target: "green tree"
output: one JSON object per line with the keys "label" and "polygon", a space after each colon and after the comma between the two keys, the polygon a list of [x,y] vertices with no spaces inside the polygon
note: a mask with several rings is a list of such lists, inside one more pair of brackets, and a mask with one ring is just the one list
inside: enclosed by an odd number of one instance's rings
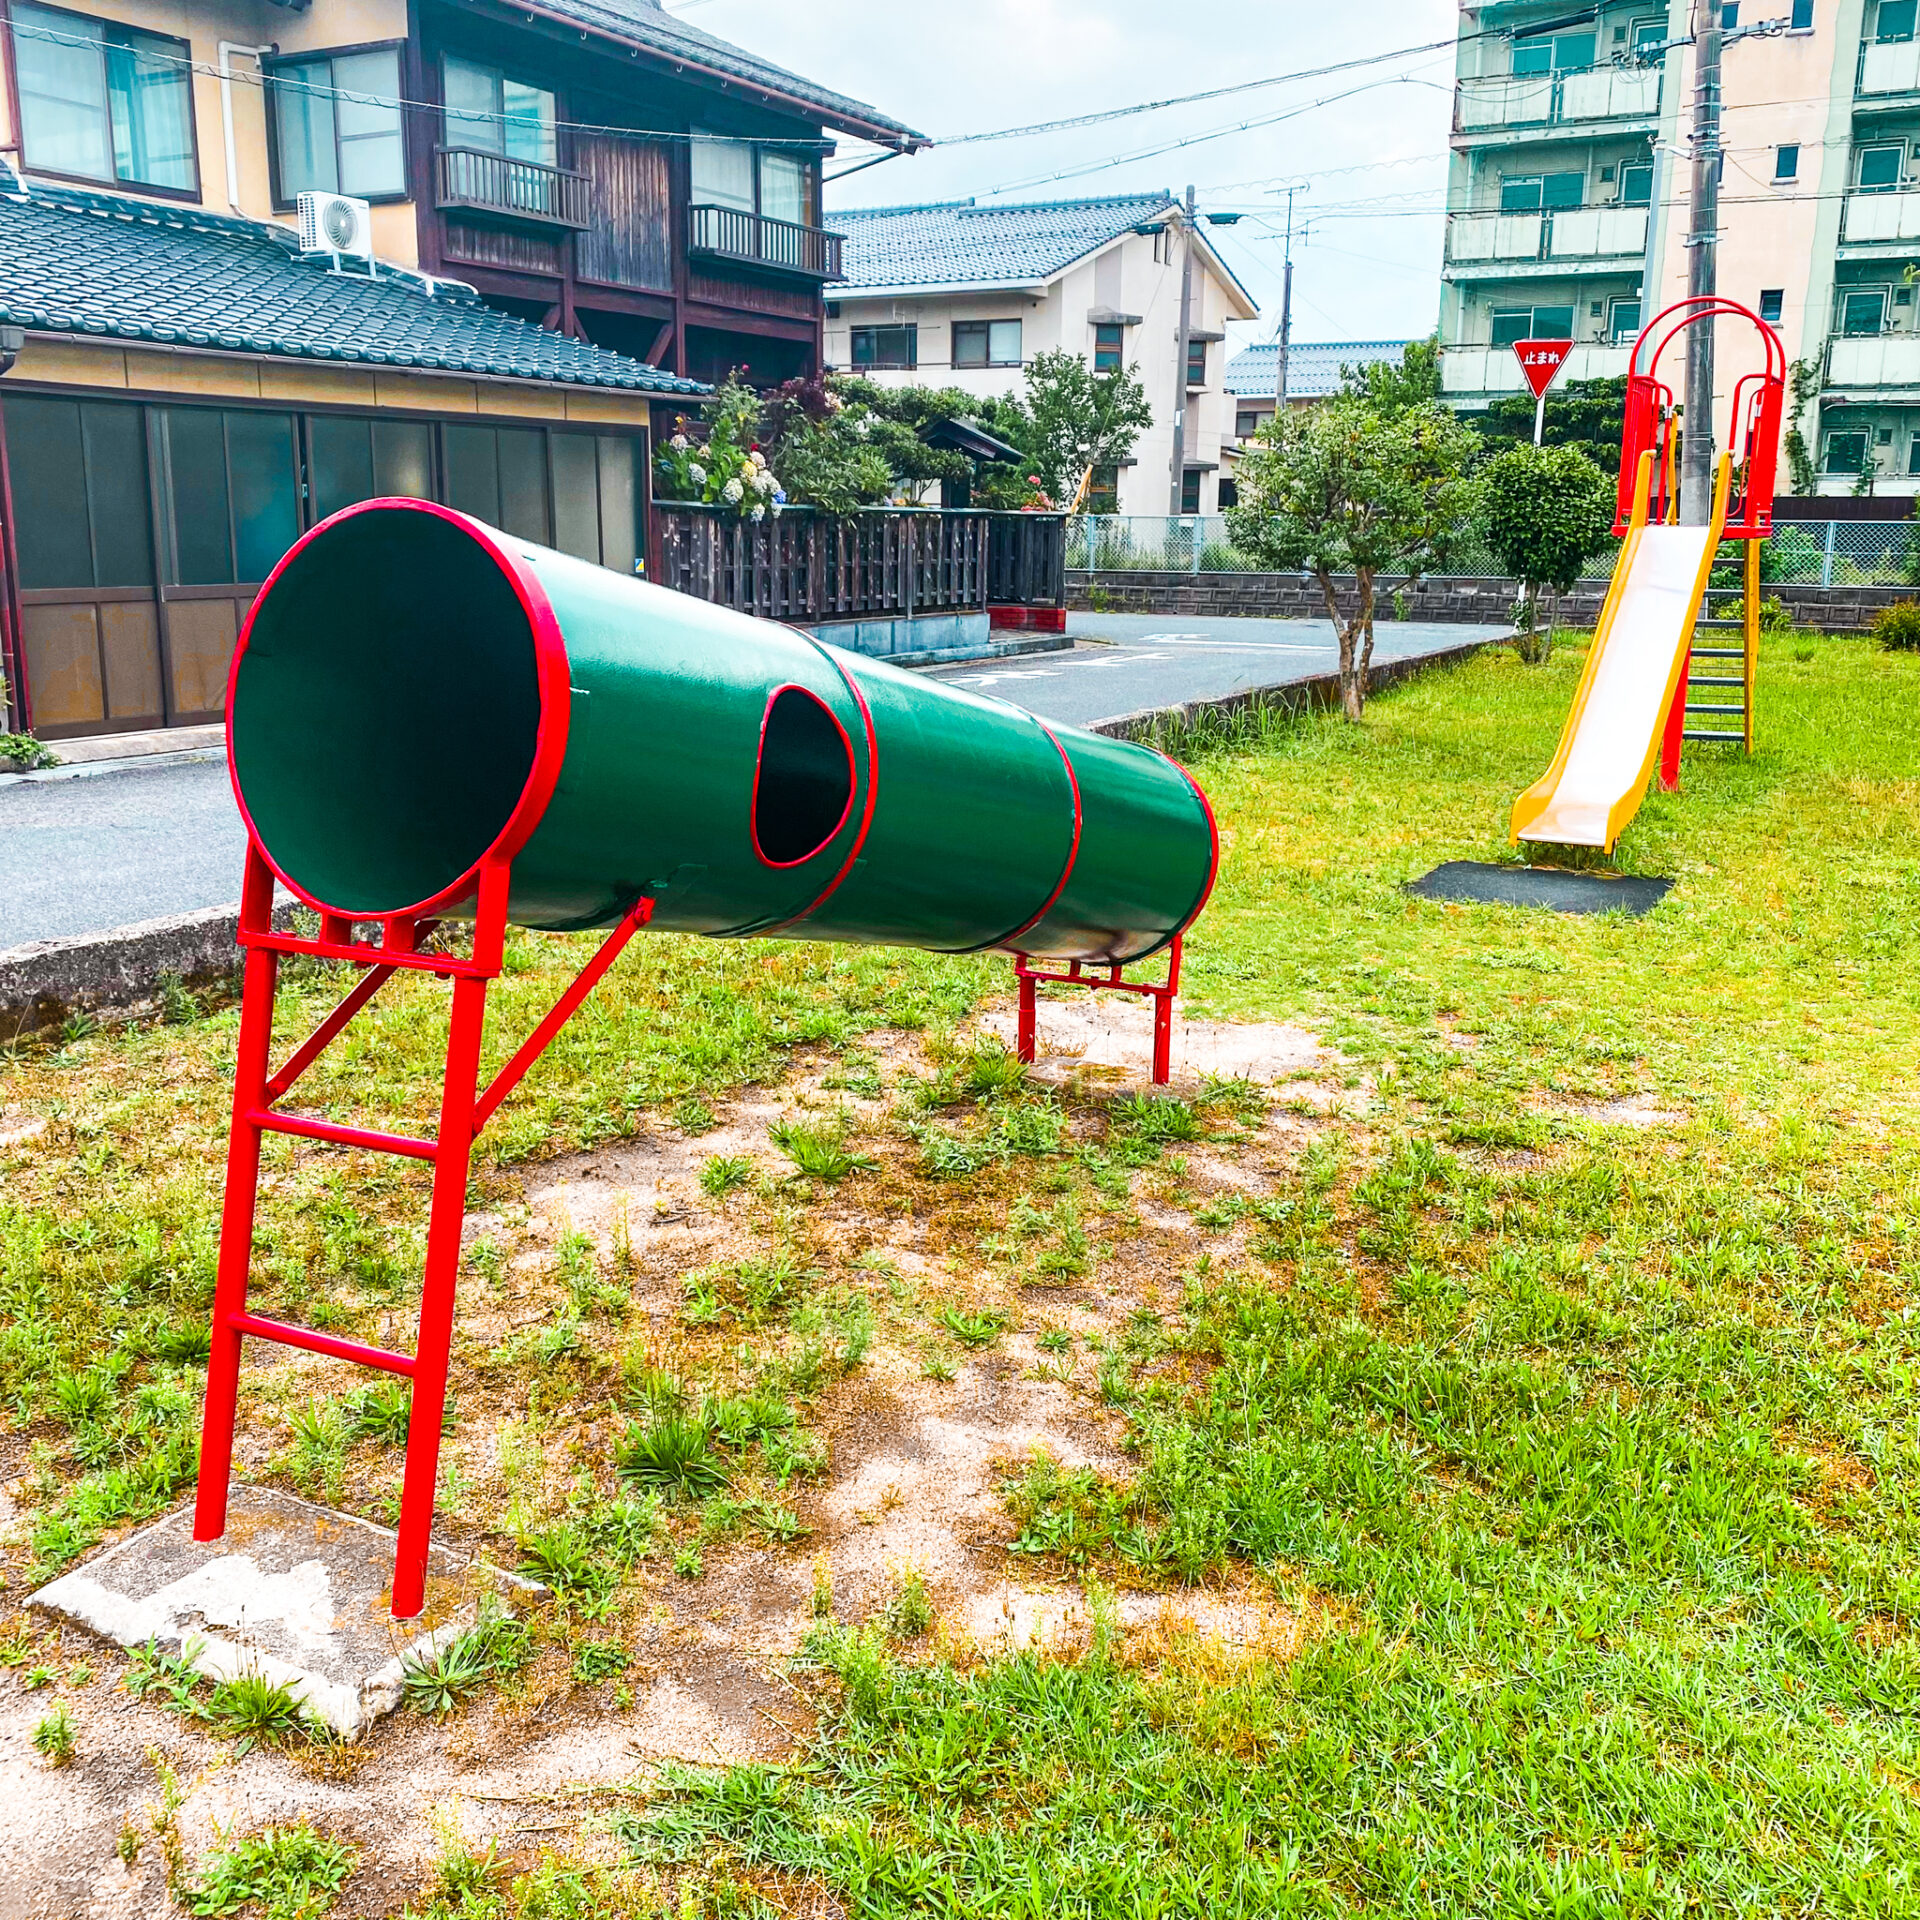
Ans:
{"label": "green tree", "polygon": [[1315,576],[1338,638],[1342,705],[1349,719],[1359,721],[1367,698],[1374,641],[1375,581],[1381,573],[1405,574],[1410,584],[1429,568],[1472,519],[1478,490],[1466,476],[1476,444],[1470,432],[1436,402],[1424,401],[1383,413],[1358,392],[1348,391],[1314,407],[1277,415],[1266,423],[1237,470],[1240,505],[1227,514],[1233,544],[1274,570],[1304,569]]}
{"label": "green tree", "polygon": [[1384,415],[1401,412],[1412,406],[1440,400],[1442,391],[1438,335],[1407,344],[1398,362],[1384,361],[1342,366],[1344,390],[1361,398]]}
{"label": "green tree", "polygon": [[1084,356],[1057,350],[1038,353],[1026,369],[1023,419],[1002,417],[1013,431],[1008,437],[1028,456],[1026,475],[1037,479],[1041,492],[1055,505],[1066,508],[1089,469],[1125,463],[1153,415],[1136,370],[1120,368],[1094,373]]}
{"label": "green tree", "polygon": [[1516,444],[1488,461],[1480,472],[1487,540],[1505,572],[1523,581],[1523,598],[1515,613],[1519,650],[1524,661],[1544,663],[1551,651],[1552,608],[1543,627],[1540,617],[1540,597],[1543,587],[1557,596],[1572,589],[1587,561],[1603,549],[1610,536],[1615,506],[1614,488],[1584,455],[1570,446],[1536,447]]}
{"label": "green tree", "polygon": [[[1545,412],[1543,442],[1548,447],[1571,447],[1609,478],[1617,475],[1624,429],[1626,378],[1573,381],[1550,391]],[[1497,397],[1480,413],[1468,416],[1469,423],[1485,438],[1488,455],[1498,454],[1508,445],[1532,445],[1536,403],[1530,393]]]}

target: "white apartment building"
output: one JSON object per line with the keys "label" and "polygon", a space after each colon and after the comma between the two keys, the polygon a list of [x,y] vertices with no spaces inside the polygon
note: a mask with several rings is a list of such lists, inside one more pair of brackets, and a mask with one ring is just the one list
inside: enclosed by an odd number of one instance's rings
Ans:
{"label": "white apartment building", "polygon": [[[1623,375],[1640,319],[1686,293],[1692,0],[1618,0],[1578,13],[1547,0],[1461,6],[1441,325],[1445,391],[1468,409],[1523,386],[1509,343],[1528,335],[1577,341],[1564,379]],[[1877,492],[1920,492],[1920,305],[1920,44],[1917,0],[1731,0],[1720,8],[1726,29],[1778,20],[1784,31],[1730,41],[1722,54],[1723,141],[1717,287],[1777,326],[1790,360],[1809,364],[1814,387],[1799,423],[1825,493],[1851,493],[1867,468]],[[1716,418],[1723,436],[1734,381],[1757,363],[1750,335],[1723,321],[1716,358]]]}
{"label": "white apartment building", "polygon": [[1177,201],[1165,193],[996,207],[959,203],[833,211],[829,222],[844,237],[844,280],[830,292],[825,328],[825,363],[884,382],[955,386],[983,396],[1020,393],[1025,366],[1040,352],[1060,349],[1084,355],[1096,370],[1124,365],[1139,372],[1154,418],[1125,467],[1095,474],[1089,504],[1095,511],[1164,515],[1172,507],[1172,449],[1177,378],[1183,378],[1187,407],[1180,512],[1216,512],[1223,460],[1234,443],[1234,402],[1226,387],[1227,322],[1256,319],[1257,307],[1201,231],[1192,236],[1194,266],[1186,365],[1177,369],[1183,245]]}

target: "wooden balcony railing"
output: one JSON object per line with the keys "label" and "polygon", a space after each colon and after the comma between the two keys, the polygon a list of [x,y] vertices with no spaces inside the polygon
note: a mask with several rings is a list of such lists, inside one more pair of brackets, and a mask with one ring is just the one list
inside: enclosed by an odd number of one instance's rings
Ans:
{"label": "wooden balcony railing", "polygon": [[440,148],[436,150],[437,206],[442,209],[461,209],[550,227],[583,230],[591,226],[591,189],[587,174],[470,148]]}
{"label": "wooden balcony railing", "polygon": [[688,251],[768,267],[827,281],[842,279],[842,236],[816,228],[764,217],[735,208],[699,203],[689,208]]}
{"label": "wooden balcony railing", "polygon": [[663,585],[759,617],[811,624],[884,616],[983,611],[992,604],[1064,604],[1064,547],[1060,517],[970,510],[870,509],[839,516],[795,508],[756,523],[721,508],[670,502],[656,504]]}

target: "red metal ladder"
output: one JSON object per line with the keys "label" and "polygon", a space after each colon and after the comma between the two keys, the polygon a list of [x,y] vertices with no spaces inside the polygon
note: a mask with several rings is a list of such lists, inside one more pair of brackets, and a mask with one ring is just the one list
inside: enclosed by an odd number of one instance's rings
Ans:
{"label": "red metal ladder", "polygon": [[[261,1338],[406,1377],[413,1386],[390,1611],[397,1618],[413,1618],[423,1605],[472,1142],[651,915],[653,900],[638,900],[526,1041],[481,1091],[478,1078],[487,986],[502,970],[510,864],[490,861],[479,870],[469,956],[423,950],[437,922],[401,915],[380,919],[378,940],[360,941],[347,917],[323,912],[316,937],[275,931],[272,919],[275,874],[257,844],[249,843],[238,933],[246,957],[193,1538],[213,1541],[225,1532],[243,1339]],[[430,1161],[434,1169],[415,1351],[409,1355],[261,1316],[248,1307],[263,1135],[269,1132]],[[432,1139],[384,1132],[282,1111],[277,1104],[388,979],[402,970],[426,973],[453,983],[439,1121]],[[364,976],[276,1072],[269,1068],[279,960],[285,954],[344,961],[366,970]]]}

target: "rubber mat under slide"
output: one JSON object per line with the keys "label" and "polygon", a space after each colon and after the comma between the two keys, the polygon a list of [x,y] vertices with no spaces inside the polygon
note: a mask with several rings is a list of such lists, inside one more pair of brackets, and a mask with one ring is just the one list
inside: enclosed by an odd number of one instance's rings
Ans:
{"label": "rubber mat under slide", "polygon": [[1463,861],[1446,862],[1419,879],[1406,883],[1403,890],[1416,896],[1438,900],[1500,904],[1578,914],[1619,913],[1643,915],[1657,906],[1674,884],[1671,878],[1622,876],[1536,867],[1522,867]]}

